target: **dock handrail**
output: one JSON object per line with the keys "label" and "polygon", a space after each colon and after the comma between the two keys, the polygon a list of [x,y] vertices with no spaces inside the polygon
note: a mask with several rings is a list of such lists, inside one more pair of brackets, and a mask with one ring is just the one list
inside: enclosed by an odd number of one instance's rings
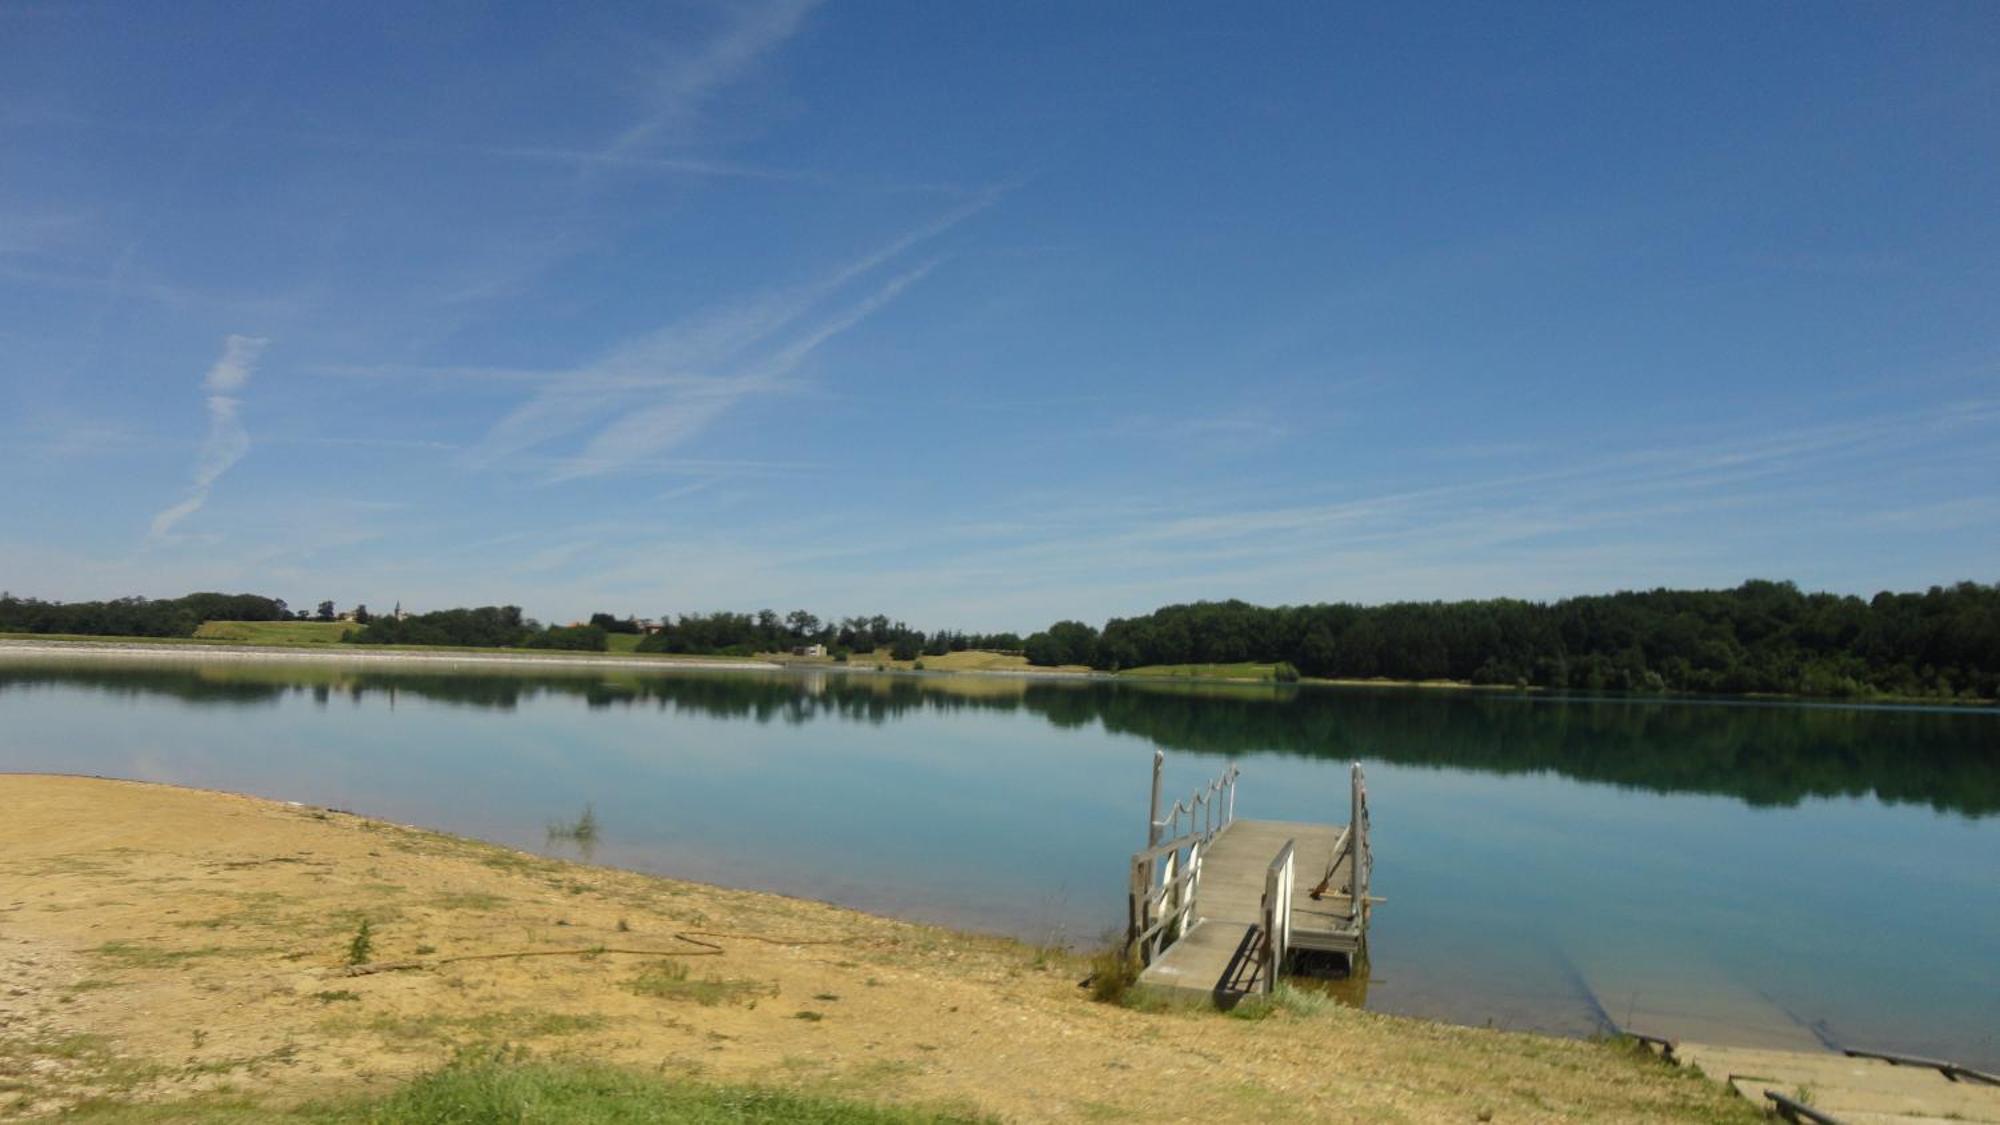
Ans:
{"label": "dock handrail", "polygon": [[1150,964],[1164,946],[1184,934],[1193,921],[1200,876],[1201,855],[1208,843],[1234,820],[1234,796],[1239,770],[1233,763],[1186,799],[1175,802],[1163,816],[1160,807],[1164,752],[1154,752],[1151,806],[1149,813],[1147,847],[1132,854],[1127,952]]}
{"label": "dock handrail", "polygon": [[1349,885],[1340,889],[1349,895],[1349,923],[1359,930],[1364,920],[1369,878],[1372,873],[1372,852],[1368,842],[1370,823],[1364,774],[1359,761],[1352,763],[1350,775],[1350,818],[1338,837],[1321,878],[1309,894],[1315,901],[1331,890],[1342,861],[1353,855]]}
{"label": "dock handrail", "polygon": [[1264,931],[1264,961],[1262,975],[1262,992],[1273,992],[1283,968],[1291,941],[1293,889],[1295,862],[1295,840],[1287,840],[1267,869],[1261,905],[1262,922]]}

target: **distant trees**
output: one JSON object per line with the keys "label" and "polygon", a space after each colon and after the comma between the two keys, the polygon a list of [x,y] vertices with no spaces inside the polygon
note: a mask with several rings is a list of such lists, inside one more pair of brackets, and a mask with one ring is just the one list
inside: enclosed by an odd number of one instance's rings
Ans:
{"label": "distant trees", "polygon": [[608,647],[608,631],[600,625],[593,623],[585,625],[554,627],[535,633],[530,633],[522,643],[526,648],[588,651],[606,651]]}
{"label": "distant trees", "polygon": [[[834,653],[887,651],[899,661],[972,649],[1022,653],[1036,666],[1085,665],[1106,671],[1161,664],[1260,662],[1280,665],[1280,677],[1434,679],[1566,689],[1731,694],[1784,693],[1823,697],[2000,698],[2000,586],[1966,582],[1916,593],[1881,592],[1870,599],[1802,591],[1790,582],[1752,581],[1728,590],[1650,590],[1538,603],[1504,599],[1363,606],[1344,604],[1264,607],[1233,601],[1172,605],[1139,617],[1112,619],[1101,629],[1069,619],[1029,636],[922,631],[882,615],[827,619],[802,610],[681,614],[639,640],[639,652],[747,655],[821,643]],[[204,620],[283,621],[290,611],[282,599],[202,591],[174,599],[59,603],[0,593],[0,632],[173,637],[192,635]],[[346,639],[355,643],[605,649],[610,634],[640,632],[637,622],[598,612],[588,625],[545,630],[512,605],[462,608],[410,616],[374,617],[361,605]],[[334,602],[318,602],[317,619],[335,620]]]}
{"label": "distant trees", "polygon": [[1120,659],[1121,653],[1100,653],[1100,638],[1097,630],[1086,624],[1075,621],[1060,621],[1045,631],[1031,635],[1024,643],[1025,654],[1030,663],[1045,666],[1076,665],[1099,665],[1111,668],[1127,666],[1127,661]]}
{"label": "distant trees", "polygon": [[1022,642],[1016,634],[979,635],[948,629],[929,634],[883,615],[825,619],[801,609],[782,615],[768,609],[750,613],[721,612],[684,614],[662,618],[660,630],[647,636],[637,645],[640,652],[746,655],[762,652],[780,652],[797,646],[824,644],[830,652],[871,652],[885,648],[899,661],[969,649],[1019,651]]}
{"label": "distant trees", "polygon": [[343,638],[345,642],[368,645],[444,645],[474,647],[512,647],[522,645],[541,630],[535,623],[525,620],[518,606],[487,606],[475,608],[457,608],[397,618],[376,618],[360,629],[349,631]]}
{"label": "distant trees", "polygon": [[191,636],[204,620],[270,621],[283,619],[285,604],[277,599],[248,594],[196,593],[173,599],[150,599],[133,597],[102,601],[64,603],[0,594],[0,632],[110,636],[171,637]]}
{"label": "distant trees", "polygon": [[1791,582],[1750,581],[1732,590],[1657,590],[1574,598],[1547,604],[1508,600],[1392,604],[1372,607],[1338,604],[1267,608],[1234,601],[1168,606],[1141,617],[1110,620],[1100,633],[1079,622],[1062,622],[1026,639],[1025,652],[1034,665],[1086,664],[1105,669],[1183,663],[1284,662],[1305,676],[1332,678],[1450,679],[1485,684],[1525,684],[1589,690],[1782,693],[1837,697],[1876,694],[1939,697],[2000,695],[2000,586],[1965,582],[1916,594],[1881,593],[1872,599],[1803,593]]}

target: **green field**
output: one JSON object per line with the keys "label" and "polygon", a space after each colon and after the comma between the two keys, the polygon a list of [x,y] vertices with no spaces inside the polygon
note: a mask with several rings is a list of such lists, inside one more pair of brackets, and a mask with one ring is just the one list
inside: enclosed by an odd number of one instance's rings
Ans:
{"label": "green field", "polygon": [[194,634],[196,639],[245,644],[274,645],[311,645],[339,643],[346,630],[357,628],[353,623],[339,622],[290,621],[246,622],[211,621],[201,625]]}
{"label": "green field", "polygon": [[607,640],[609,653],[633,653],[644,636],[638,634],[623,634],[613,633],[608,636]]}
{"label": "green field", "polygon": [[1145,678],[1163,678],[1274,681],[1277,664],[1271,663],[1242,662],[1225,664],[1186,664],[1145,666],[1122,671],[1121,676]]}

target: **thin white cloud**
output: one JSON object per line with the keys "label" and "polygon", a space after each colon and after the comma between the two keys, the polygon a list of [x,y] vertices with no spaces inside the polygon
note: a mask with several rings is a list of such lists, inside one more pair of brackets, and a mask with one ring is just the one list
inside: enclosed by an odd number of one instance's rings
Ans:
{"label": "thin white cloud", "polygon": [[232,334],[225,338],[223,353],[202,379],[209,416],[209,429],[198,458],[192,489],[187,497],[156,514],[151,524],[150,539],[163,540],[175,526],[202,507],[217,480],[248,453],[251,441],[239,417],[241,401],[237,394],[246,386],[268,341],[264,338]]}
{"label": "thin white cloud", "polygon": [[857,284],[925,241],[939,235],[991,203],[991,194],[912,230],[802,286],[760,294],[706,310],[616,346],[594,364],[553,376],[541,391],[499,420],[464,457],[465,465],[485,469],[562,439],[584,434],[582,447],[559,464],[550,479],[567,480],[640,467],[696,437],[746,398],[795,390],[794,374],[817,350],[887,306],[936,267],[936,259],[910,268],[860,294],[851,292]]}
{"label": "thin white cloud", "polygon": [[682,58],[670,58],[649,77],[649,113],[617,136],[596,155],[598,161],[612,162],[642,154],[657,139],[683,132],[694,124],[705,107],[720,91],[747,76],[764,56],[793,36],[819,0],[778,0],[770,3],[744,5],[730,9],[730,22],[695,52]]}

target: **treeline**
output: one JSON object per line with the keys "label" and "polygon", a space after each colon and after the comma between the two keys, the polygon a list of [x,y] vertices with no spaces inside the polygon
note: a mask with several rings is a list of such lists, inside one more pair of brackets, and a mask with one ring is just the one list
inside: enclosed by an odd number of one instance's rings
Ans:
{"label": "treeline", "polygon": [[374,617],[364,626],[343,635],[344,642],[365,645],[401,645],[545,648],[590,651],[604,651],[609,641],[605,630],[592,626],[546,628],[524,615],[518,606],[490,606],[473,608],[457,608],[421,614]]}
{"label": "treeline", "polygon": [[285,601],[256,595],[200,592],[173,599],[124,598],[107,601],[61,603],[0,593],[0,632],[103,636],[190,637],[205,620],[274,621],[290,618]]}
{"label": "treeline", "polygon": [[1340,679],[1448,680],[1594,690],[1796,694],[1829,697],[1876,695],[1945,698],[1992,698],[2000,694],[2000,586],[1966,582],[1921,593],[1879,593],[1871,599],[1801,591],[1791,582],[1752,581],[1730,590],[1629,592],[1540,603],[1511,600],[1390,604],[1372,607],[1338,604],[1267,608],[1236,601],[1169,606],[1142,617],[1110,620],[1101,631],[1071,620],[1026,638],[1026,656],[1037,665],[1082,664],[1107,671],[1162,664],[1262,662],[1290,664],[1305,676]]}
{"label": "treeline", "polygon": [[[1013,633],[970,634],[950,629],[927,633],[881,615],[824,620],[807,611],[796,610],[784,615],[768,609],[752,613],[725,612],[685,614],[662,622],[638,643],[638,651],[706,655],[748,655],[822,644],[836,657],[887,648],[894,659],[902,660],[974,649],[1018,653],[1022,648],[1022,639]],[[600,613],[592,618],[593,623],[617,631],[639,631]]]}

